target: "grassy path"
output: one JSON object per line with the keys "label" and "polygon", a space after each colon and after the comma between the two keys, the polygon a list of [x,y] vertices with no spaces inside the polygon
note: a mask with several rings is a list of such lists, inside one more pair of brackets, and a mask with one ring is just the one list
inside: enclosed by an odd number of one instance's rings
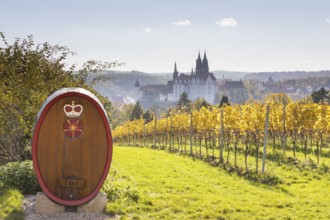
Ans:
{"label": "grassy path", "polygon": [[115,146],[111,177],[116,170],[114,185],[125,187],[130,186],[130,189],[138,191],[140,196],[138,203],[123,204],[109,203],[107,209],[116,212],[121,212],[122,217],[141,219],[243,219],[330,219],[330,175],[316,175],[310,172],[299,172],[284,166],[279,168],[286,177],[293,176],[290,180],[283,184],[276,186],[267,186],[254,184],[220,169],[209,165],[201,161],[195,161],[191,158],[167,153],[163,151],[132,147],[121,147]]}

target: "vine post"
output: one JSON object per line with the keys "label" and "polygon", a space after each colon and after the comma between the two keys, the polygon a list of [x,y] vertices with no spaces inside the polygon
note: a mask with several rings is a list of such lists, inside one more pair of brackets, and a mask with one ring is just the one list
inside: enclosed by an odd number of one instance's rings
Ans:
{"label": "vine post", "polygon": [[144,118],[143,129],[143,138],[144,136],[143,141],[143,145],[146,146],[146,122]]}
{"label": "vine post", "polygon": [[286,104],[284,101],[283,110],[282,126],[283,127],[282,138],[282,145],[283,155],[285,155],[286,141]]}
{"label": "vine post", "polygon": [[223,160],[223,151],[224,145],[223,141],[224,137],[224,131],[223,116],[223,108],[221,108],[220,113],[220,139],[219,137],[220,145],[220,161],[222,164]]}
{"label": "vine post", "polygon": [[155,113],[155,117],[154,130],[154,147],[156,147],[157,143],[156,136],[157,138],[157,133],[156,135],[157,129],[157,116]]}
{"label": "vine post", "polygon": [[264,134],[264,146],[263,150],[262,167],[262,174],[264,174],[265,168],[266,151],[267,140],[268,136],[268,131],[269,115],[269,107],[267,104],[266,111],[265,127]]}
{"label": "vine post", "polygon": [[190,142],[190,155],[192,155],[193,154],[192,149],[192,111],[190,111],[190,136],[189,134]]}
{"label": "vine post", "polygon": [[172,129],[172,114],[170,114],[170,151],[172,151],[172,146],[173,148],[172,141],[172,132],[173,134]]}

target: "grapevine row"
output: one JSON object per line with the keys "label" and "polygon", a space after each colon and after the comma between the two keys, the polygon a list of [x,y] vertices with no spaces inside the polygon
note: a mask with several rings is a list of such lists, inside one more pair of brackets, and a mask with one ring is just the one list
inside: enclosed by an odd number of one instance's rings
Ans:
{"label": "grapevine row", "polygon": [[[174,150],[183,151],[201,157],[219,157],[221,162],[229,162],[229,156],[232,152],[234,155],[233,165],[237,166],[237,154],[241,152],[244,156],[244,161],[245,169],[248,170],[247,156],[250,155],[256,156],[256,170],[258,173],[258,161],[260,148],[263,144],[265,135],[266,105],[262,104],[247,104],[221,107],[203,108],[199,110],[195,110],[190,113],[181,113],[171,114],[167,117],[158,119],[154,118],[150,123],[145,123],[143,119],[127,122],[120,126],[116,127],[113,132],[114,141],[123,144],[131,144],[164,148],[172,151]],[[269,105],[268,148],[272,148],[273,153],[278,151],[289,156],[295,157],[298,152],[303,153],[305,158],[310,154],[316,155],[319,164],[322,153],[322,149],[327,149],[330,137],[330,106],[323,104],[303,104],[292,102],[286,105],[271,103]]]}

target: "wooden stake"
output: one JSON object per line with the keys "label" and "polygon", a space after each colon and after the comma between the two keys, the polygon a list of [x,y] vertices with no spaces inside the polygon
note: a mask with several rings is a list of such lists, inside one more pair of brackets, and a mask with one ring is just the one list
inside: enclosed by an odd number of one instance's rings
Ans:
{"label": "wooden stake", "polygon": [[267,140],[268,134],[268,130],[269,114],[269,106],[267,106],[266,109],[266,118],[265,123],[264,138],[264,147],[263,152],[262,167],[262,173],[263,175],[265,170],[265,166],[266,150]]}

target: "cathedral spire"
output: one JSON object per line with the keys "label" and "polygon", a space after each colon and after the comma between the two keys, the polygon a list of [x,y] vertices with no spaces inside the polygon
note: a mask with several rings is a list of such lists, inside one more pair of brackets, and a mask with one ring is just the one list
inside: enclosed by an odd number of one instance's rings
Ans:
{"label": "cathedral spire", "polygon": [[204,49],[203,63],[206,59],[207,62],[206,52]]}
{"label": "cathedral spire", "polygon": [[140,87],[140,82],[139,84],[138,77],[135,84],[135,87]]}
{"label": "cathedral spire", "polygon": [[207,58],[205,49],[204,51],[204,55],[202,65],[204,70],[208,72],[209,72],[209,67]]}
{"label": "cathedral spire", "polygon": [[200,55],[200,51],[198,54],[198,58],[196,60],[196,74],[199,74],[200,71],[199,71],[202,67],[202,61]]}
{"label": "cathedral spire", "polygon": [[175,62],[173,76],[173,80],[176,80],[178,78],[178,74],[176,62]]}

